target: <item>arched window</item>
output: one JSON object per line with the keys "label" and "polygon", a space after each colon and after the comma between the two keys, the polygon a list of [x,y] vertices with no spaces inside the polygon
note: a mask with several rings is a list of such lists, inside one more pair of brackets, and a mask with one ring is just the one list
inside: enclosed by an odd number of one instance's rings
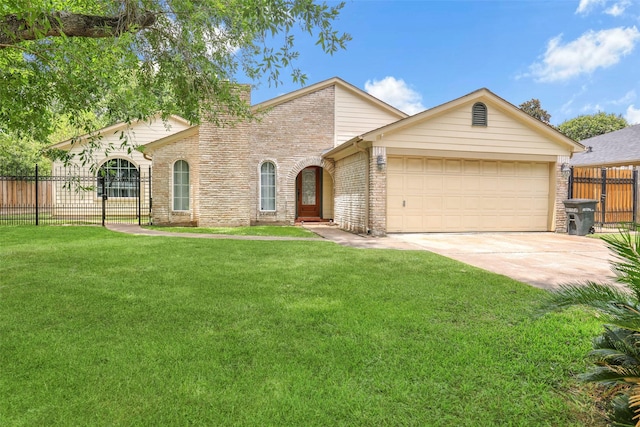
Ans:
{"label": "arched window", "polygon": [[473,105],[472,112],[472,126],[487,126],[488,122],[487,115],[487,108],[485,104],[478,102]]}
{"label": "arched window", "polygon": [[116,158],[106,161],[98,171],[98,182],[97,191],[98,197],[102,197],[106,193],[107,197],[137,197],[138,193],[139,175],[139,171],[132,163],[125,159]]}
{"label": "arched window", "polygon": [[183,160],[179,160],[174,163],[173,174],[173,210],[178,211],[188,211],[189,209],[190,181],[189,172],[189,164]]}
{"label": "arched window", "polygon": [[276,211],[276,180],[275,165],[271,162],[265,162],[261,165],[260,172],[260,211]]}

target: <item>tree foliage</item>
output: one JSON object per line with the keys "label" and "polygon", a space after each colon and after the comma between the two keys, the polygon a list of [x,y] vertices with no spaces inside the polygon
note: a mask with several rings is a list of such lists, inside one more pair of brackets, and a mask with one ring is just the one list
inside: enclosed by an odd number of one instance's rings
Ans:
{"label": "tree foliage", "polygon": [[287,72],[294,81],[304,83],[305,75],[294,65],[299,54],[294,45],[296,38],[306,34],[312,37],[323,51],[330,54],[344,47],[350,36],[334,30],[333,24],[344,4],[329,5],[311,0],[84,0],[8,0],[0,3],[0,133],[45,142],[58,116],[68,117],[72,127],[83,127],[82,117],[92,110],[109,122],[145,119],[159,112],[165,117],[175,113],[196,124],[206,118],[217,122],[227,116],[248,117],[251,111],[236,89],[235,81],[239,76],[253,82],[263,79],[276,86]]}
{"label": "tree foliage", "polygon": [[79,136],[85,133],[85,129],[99,129],[104,127],[108,124],[103,117],[98,117],[94,112],[86,112],[72,118],[58,115],[54,119],[54,124],[50,131],[48,139],[44,141],[38,141],[25,135],[20,137],[13,133],[6,133],[0,132],[0,174],[23,174],[33,170],[35,164],[39,164],[39,169],[42,174],[50,172],[51,161],[56,153],[47,147],[52,144]]}
{"label": "tree foliage", "polygon": [[551,116],[548,112],[541,107],[541,103],[538,99],[532,98],[532,99],[523,103],[519,105],[519,108],[531,116],[543,122],[548,124],[550,122]]}
{"label": "tree foliage", "polygon": [[591,115],[581,115],[575,118],[566,121],[562,123],[557,127],[560,132],[576,141],[581,141],[593,137],[624,128],[628,126],[628,122],[621,115],[609,114],[603,112],[599,112]]}

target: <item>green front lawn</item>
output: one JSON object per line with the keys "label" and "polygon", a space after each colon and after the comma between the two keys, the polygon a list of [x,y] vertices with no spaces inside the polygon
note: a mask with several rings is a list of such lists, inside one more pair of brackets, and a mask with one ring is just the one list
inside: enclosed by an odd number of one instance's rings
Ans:
{"label": "green front lawn", "polygon": [[124,235],[96,227],[0,227],[0,426],[77,425],[340,426],[581,426],[594,424],[586,387],[572,377],[585,369],[584,355],[591,349],[590,340],[602,326],[581,310],[535,317],[531,316],[545,292],[428,252],[352,249],[324,241],[246,241],[172,238]]}

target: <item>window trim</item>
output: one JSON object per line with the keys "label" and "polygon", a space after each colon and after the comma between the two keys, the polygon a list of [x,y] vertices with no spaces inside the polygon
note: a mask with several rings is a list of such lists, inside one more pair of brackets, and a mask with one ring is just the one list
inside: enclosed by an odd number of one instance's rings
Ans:
{"label": "window trim", "polygon": [[[111,157],[105,159],[98,168],[96,174],[96,196],[99,200],[104,195],[100,193],[101,188],[99,181],[101,177],[100,173],[104,168],[114,169],[113,167],[107,166],[111,161],[126,162],[131,166],[123,169],[129,171],[135,171],[135,174],[138,180],[133,182],[139,182],[140,178],[140,168],[132,159],[124,157]],[[137,184],[135,187],[125,186],[122,188],[114,188],[110,186],[106,188],[107,198],[112,199],[128,199],[139,198]],[[113,191],[124,190],[130,195],[113,195]],[[119,163],[115,168],[115,170],[123,170],[121,165]],[[130,173],[127,179],[131,178]],[[131,181],[121,181],[126,183]],[[131,195],[131,191],[136,194]]]}
{"label": "window trim", "polygon": [[[191,170],[190,163],[185,159],[178,159],[173,162],[171,170],[171,212],[189,212],[191,209]],[[176,196],[175,192],[176,186],[176,166],[179,162],[183,162],[187,167],[187,180],[186,185],[188,196],[187,194],[186,200],[188,205],[186,209],[176,209]],[[179,185],[185,186],[185,183],[181,182]],[[179,171],[182,173],[185,171]],[[184,200],[184,197],[180,198]]]}
{"label": "window trim", "polygon": [[476,102],[472,107],[472,126],[488,127],[488,109],[485,103],[480,102]]}
{"label": "window trim", "polygon": [[[260,212],[275,212],[277,209],[277,167],[275,162],[271,160],[266,160],[261,162],[258,169],[259,177],[259,200],[258,200]],[[272,189],[273,195],[269,199],[273,199],[273,209],[268,209],[264,208],[263,201],[263,187],[265,183],[263,181],[263,167],[269,163],[273,168],[272,175],[273,173],[273,182]]]}

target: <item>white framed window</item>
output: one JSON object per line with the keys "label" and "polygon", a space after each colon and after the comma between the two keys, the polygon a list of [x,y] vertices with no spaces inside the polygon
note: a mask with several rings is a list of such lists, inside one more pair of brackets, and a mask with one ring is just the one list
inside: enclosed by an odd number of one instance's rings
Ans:
{"label": "white framed window", "polygon": [[183,160],[179,160],[174,163],[173,170],[173,211],[188,211],[189,209],[190,180],[189,173],[189,164]]}
{"label": "white framed window", "polygon": [[114,159],[109,159],[100,166],[97,176],[98,180],[97,191],[97,196],[102,197],[105,193],[108,197],[121,198],[138,197],[139,172],[136,166],[128,160],[120,158]]}
{"label": "white framed window", "polygon": [[260,211],[276,211],[276,171],[274,163],[268,161],[263,163],[260,168]]}
{"label": "white framed window", "polygon": [[487,126],[488,124],[487,112],[487,108],[485,104],[480,102],[478,102],[473,105],[472,110],[472,126]]}

